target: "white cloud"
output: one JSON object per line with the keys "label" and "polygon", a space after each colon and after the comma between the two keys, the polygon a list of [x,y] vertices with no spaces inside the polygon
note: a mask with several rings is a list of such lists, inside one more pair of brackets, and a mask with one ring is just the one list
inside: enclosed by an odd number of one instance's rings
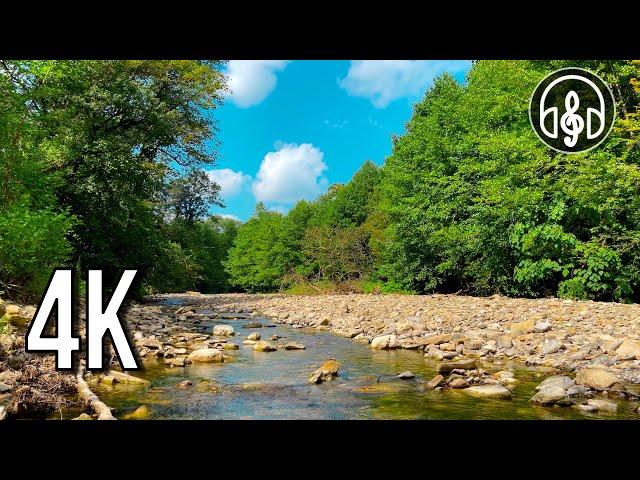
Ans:
{"label": "white cloud", "polygon": [[316,147],[311,144],[287,144],[277,143],[275,152],[266,153],[252,187],[254,195],[258,201],[271,202],[281,205],[290,204],[302,199],[312,199],[325,190],[328,185],[328,181],[322,174],[328,168],[323,160],[324,154]]}
{"label": "white cloud", "polygon": [[460,72],[469,68],[471,62],[465,61],[384,60],[365,60],[363,61],[352,61],[346,77],[339,80],[338,84],[353,96],[368,98],[376,108],[383,108],[396,99],[419,95],[429,86],[436,77],[445,72]]}
{"label": "white cloud", "polygon": [[235,171],[227,168],[221,169],[211,170],[207,172],[210,179],[220,185],[221,189],[220,193],[223,198],[226,198],[234,196],[240,193],[246,185],[248,185],[251,181],[251,176],[239,171]]}
{"label": "white cloud", "polygon": [[222,218],[229,219],[237,221],[241,221],[239,217],[235,215],[231,214],[227,214],[215,213],[214,216],[220,217]]}
{"label": "white cloud", "polygon": [[277,83],[277,78],[274,72],[283,70],[289,61],[277,60],[230,60],[227,65],[228,84],[231,90],[230,99],[233,103],[242,108],[246,108],[258,104],[264,100],[275,87]]}

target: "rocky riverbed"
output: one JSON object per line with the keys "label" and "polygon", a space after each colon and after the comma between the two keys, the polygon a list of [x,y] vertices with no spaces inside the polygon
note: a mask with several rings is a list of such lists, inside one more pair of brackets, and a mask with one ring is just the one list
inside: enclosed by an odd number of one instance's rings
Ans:
{"label": "rocky riverbed", "polygon": [[[528,408],[559,409],[582,415],[620,415],[637,414],[640,373],[640,305],[542,299],[538,300],[512,299],[497,296],[482,298],[451,295],[414,296],[392,295],[333,295],[311,296],[230,294],[205,296],[194,292],[182,295],[159,295],[129,307],[124,315],[147,374],[124,375],[116,371],[86,376],[88,384],[110,396],[116,388],[145,392],[154,391],[157,378],[172,378],[172,391],[201,391],[202,382],[212,382],[207,394],[245,395],[264,388],[265,381],[224,384],[194,377],[192,372],[226,372],[230,380],[243,380],[243,368],[256,360],[246,352],[258,352],[260,362],[267,362],[256,375],[267,377],[281,368],[291,376],[288,363],[295,362],[294,375],[301,385],[281,385],[277,388],[302,388],[302,384],[340,385],[353,393],[399,393],[406,403],[416,395],[460,392],[468,402],[517,402],[525,395]],[[349,368],[349,358],[352,342],[358,343],[357,362],[383,362],[374,368]],[[120,417],[146,418],[150,412],[137,393],[131,395],[137,408]],[[326,335],[322,339],[289,333],[294,332],[331,332],[345,338],[338,345]],[[354,375],[357,371],[367,378],[381,372],[393,381],[360,382]],[[493,408],[504,412],[503,416],[481,413],[471,418],[512,418],[514,409]],[[3,378],[21,370],[0,364]],[[319,390],[306,390],[298,396],[311,395],[311,404]],[[419,411],[425,398],[415,397],[413,406]],[[296,357],[278,357],[279,352],[299,352]],[[402,353],[401,357],[379,357],[384,352]],[[17,390],[15,385],[7,384],[6,396]],[[395,362],[395,371],[383,363]],[[411,385],[410,391],[402,391],[403,385]],[[220,370],[210,370],[212,365],[219,365]]]}

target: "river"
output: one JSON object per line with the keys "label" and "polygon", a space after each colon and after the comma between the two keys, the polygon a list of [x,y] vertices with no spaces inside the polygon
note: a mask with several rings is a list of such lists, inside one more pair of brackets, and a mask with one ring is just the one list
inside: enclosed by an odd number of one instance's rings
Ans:
{"label": "river", "polygon": [[[119,419],[142,405],[148,406],[151,419],[586,419],[639,419],[632,409],[638,404],[620,399],[617,414],[585,414],[567,406],[546,408],[532,405],[529,400],[535,392],[535,386],[551,373],[547,370],[504,364],[485,365],[486,370],[497,371],[513,367],[517,381],[511,400],[492,400],[473,398],[459,390],[425,390],[422,385],[436,375],[436,363],[425,359],[421,352],[406,350],[377,351],[346,338],[324,331],[314,329],[273,326],[266,318],[223,318],[202,322],[202,332],[210,333],[214,324],[230,324],[237,334],[229,340],[240,345],[239,350],[225,350],[232,360],[221,364],[193,364],[183,368],[168,368],[161,362],[146,362],[144,370],[135,374],[150,381],[152,386],[142,389],[123,386],[111,387],[99,385],[92,388],[114,410]],[[306,346],[306,350],[255,352],[250,345],[241,345],[247,334],[259,332],[264,340],[278,334],[282,341],[300,341]],[[339,378],[317,385],[308,383],[309,374],[331,356],[341,363]],[[415,380],[400,380],[394,376],[408,370],[416,374]],[[243,328],[247,322],[263,322],[264,328]],[[182,389],[175,385],[184,380],[192,380],[193,386]]]}

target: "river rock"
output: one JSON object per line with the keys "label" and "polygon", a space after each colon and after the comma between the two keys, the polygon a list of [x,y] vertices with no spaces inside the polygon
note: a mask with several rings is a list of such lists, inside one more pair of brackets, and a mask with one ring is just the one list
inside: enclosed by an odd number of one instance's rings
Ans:
{"label": "river rock", "polygon": [[234,336],[235,332],[234,328],[230,325],[215,325],[213,329],[213,335],[220,336]]}
{"label": "river rock", "polygon": [[256,341],[260,340],[261,337],[259,333],[255,332],[250,334],[245,338],[248,340],[252,341]]}
{"label": "river rock", "polygon": [[156,350],[158,349],[162,349],[162,344],[159,340],[155,339],[145,338],[143,338],[135,342],[138,346]]}
{"label": "river rock", "polygon": [[77,421],[84,421],[93,420],[93,418],[89,415],[87,413],[83,413],[78,416],[72,419],[72,420]]}
{"label": "river rock", "polygon": [[450,334],[441,334],[439,335],[433,335],[424,339],[424,342],[425,346],[433,345],[437,345],[448,342],[452,339],[452,335]]}
{"label": "river rock", "polygon": [[599,411],[610,413],[617,413],[617,404],[613,402],[600,399],[587,399],[587,405],[594,406]]}
{"label": "river rock", "polygon": [[243,325],[243,328],[247,329],[256,328],[263,328],[263,324],[259,322],[251,322]]}
{"label": "river rock", "polygon": [[574,386],[574,380],[567,376],[560,375],[556,375],[547,378],[539,384],[536,388],[537,391],[541,390],[545,388],[553,386],[562,388],[563,390],[567,390]]}
{"label": "river rock", "polygon": [[194,363],[220,363],[224,362],[224,356],[221,350],[204,348],[195,350],[188,356],[189,360]]}
{"label": "river rock", "polygon": [[302,350],[306,349],[306,346],[300,342],[289,342],[284,346],[285,350]]}
{"label": "river rock", "polygon": [[221,344],[222,349],[225,350],[235,350],[239,349],[239,345],[234,343],[228,342]]}
{"label": "river rock", "polygon": [[616,384],[621,385],[621,382],[619,378],[609,370],[601,366],[590,366],[579,371],[575,379],[576,384],[580,385],[584,385],[600,391],[614,387]]}
{"label": "river rock", "polygon": [[182,381],[181,381],[176,384],[176,388],[181,389],[187,389],[193,386],[193,382],[190,380],[184,380]]}
{"label": "river rock", "polygon": [[388,334],[390,335],[385,335],[374,338],[371,342],[371,347],[378,350],[389,349],[394,349],[398,347],[397,337],[393,334]]}
{"label": "river rock", "polygon": [[547,321],[543,321],[536,323],[534,326],[534,331],[538,333],[543,333],[547,332],[551,330],[552,326],[551,322]]}
{"label": "river rock", "polygon": [[532,403],[541,405],[545,406],[549,406],[562,401],[567,398],[567,393],[565,389],[560,387],[556,385],[551,385],[540,389],[530,400]]}
{"label": "river rock", "polygon": [[547,355],[555,353],[561,350],[565,346],[561,342],[555,339],[546,339],[538,345],[538,351],[543,355]]}
{"label": "river rock", "polygon": [[164,360],[165,364],[172,367],[185,367],[187,362],[187,360],[183,357],[176,357],[174,358],[169,358]]}
{"label": "river rock", "polygon": [[497,342],[497,346],[500,348],[504,349],[508,349],[512,348],[513,344],[513,341],[511,337],[507,335],[502,335],[498,337]]}
{"label": "river rock", "polygon": [[476,359],[464,359],[462,360],[438,363],[437,369],[438,373],[442,374],[446,374],[450,373],[453,369],[471,370],[477,368]]}
{"label": "river rock", "polygon": [[12,336],[8,334],[0,334],[0,352],[9,352],[13,350],[14,344],[14,340]]}
{"label": "river rock", "polygon": [[461,378],[454,378],[454,379],[450,381],[447,385],[449,387],[455,389],[464,389],[468,387],[468,383],[465,379]]}
{"label": "river rock", "polygon": [[112,370],[100,376],[99,379],[100,383],[110,385],[121,384],[143,386],[147,386],[151,383],[144,379],[125,373],[117,371]]}
{"label": "river rock", "polygon": [[475,397],[481,398],[500,399],[511,399],[512,395],[509,389],[501,385],[494,384],[492,385],[482,385],[474,386],[467,388],[463,390],[465,393]]}
{"label": "river rock", "polygon": [[339,371],[340,363],[334,360],[335,359],[330,359],[312,373],[309,379],[309,383],[320,383],[331,380],[337,376]]}
{"label": "river rock", "polygon": [[510,330],[512,335],[522,335],[533,332],[535,327],[535,319],[530,319],[520,322],[511,324]]}
{"label": "river rock", "polygon": [[427,389],[432,390],[442,385],[442,384],[444,380],[444,376],[438,374],[426,384]]}
{"label": "river rock", "polygon": [[397,378],[402,379],[411,379],[415,378],[415,375],[410,371],[406,371],[397,375]]}
{"label": "river rock", "polygon": [[150,416],[150,410],[146,405],[142,405],[132,412],[124,416],[123,419],[130,420],[147,420]]}
{"label": "river rock", "polygon": [[640,342],[630,339],[625,339],[615,351],[615,353],[618,357],[626,359],[633,359],[640,360]]}
{"label": "river rock", "polygon": [[598,409],[595,405],[585,404],[580,404],[575,407],[580,411],[584,413],[593,413],[597,411]]}
{"label": "river rock", "polygon": [[274,345],[266,341],[262,340],[261,341],[257,341],[253,346],[253,350],[255,351],[264,352],[269,352],[276,351],[277,349]]}

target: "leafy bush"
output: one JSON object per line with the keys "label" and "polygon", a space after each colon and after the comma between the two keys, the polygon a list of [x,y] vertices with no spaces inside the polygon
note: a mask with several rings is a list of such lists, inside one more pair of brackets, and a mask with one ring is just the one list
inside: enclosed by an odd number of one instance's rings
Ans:
{"label": "leafy bush", "polygon": [[66,265],[72,252],[72,247],[67,237],[73,226],[73,220],[68,213],[55,211],[51,209],[32,211],[24,204],[16,204],[7,210],[0,213],[0,280],[5,290],[23,296],[42,295],[53,268]]}

